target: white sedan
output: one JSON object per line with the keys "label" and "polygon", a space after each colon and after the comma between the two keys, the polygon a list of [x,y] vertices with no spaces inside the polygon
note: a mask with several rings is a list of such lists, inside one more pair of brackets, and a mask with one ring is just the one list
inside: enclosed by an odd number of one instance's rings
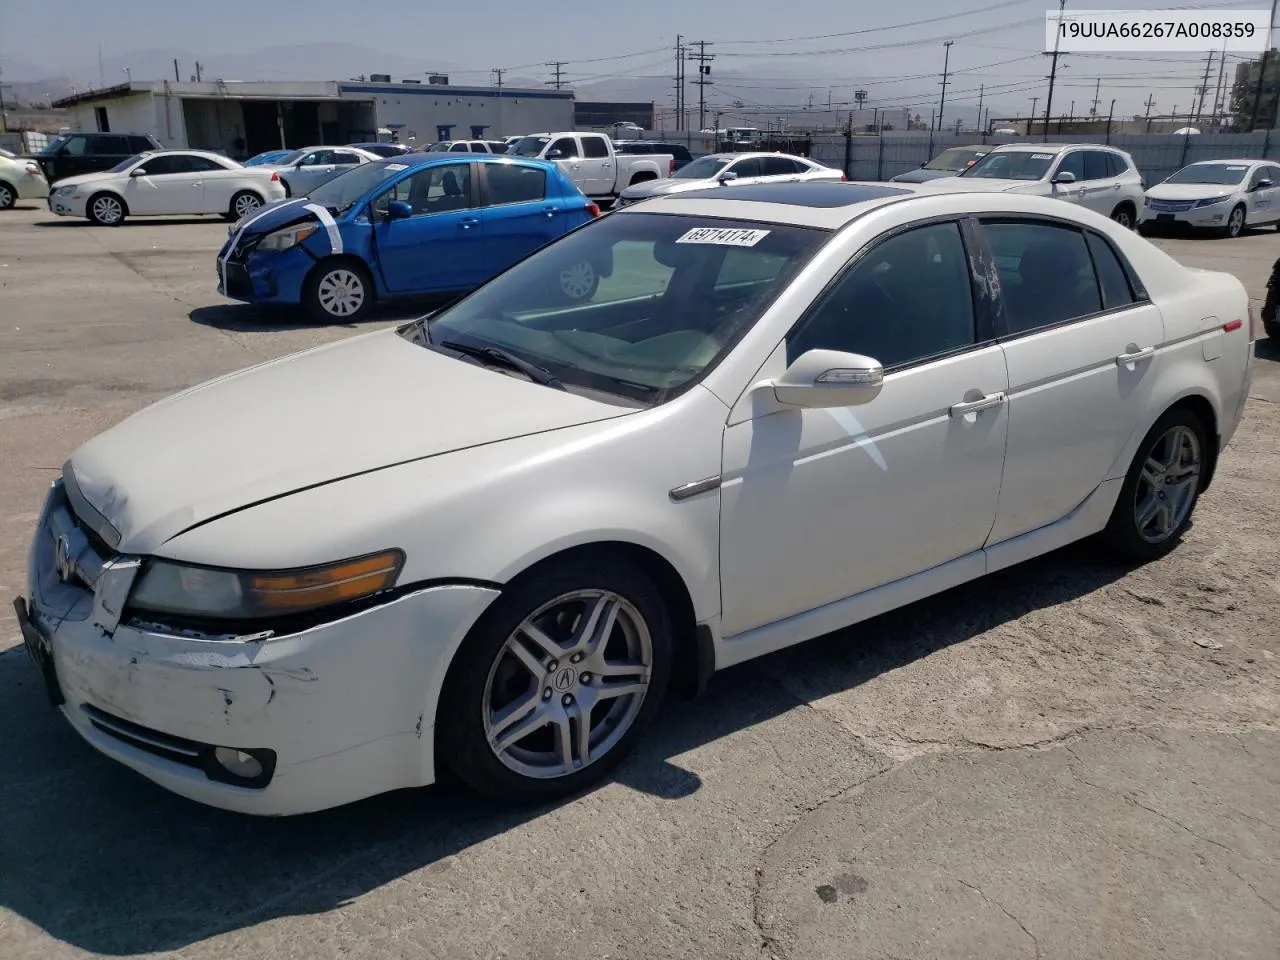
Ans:
{"label": "white sedan", "polygon": [[806,158],[779,153],[729,153],[704,156],[686,164],[668,177],[643,182],[624,189],[614,207],[621,207],[655,196],[664,196],[717,186],[743,186],[762,183],[784,183],[810,181],[842,181],[846,179],[842,171],[828,167]]}
{"label": "white sedan", "polygon": [[218,214],[229,220],[238,220],[268,203],[284,199],[287,194],[277,172],[259,167],[247,167],[217,153],[191,150],[165,150],[142,153],[126,159],[110,170],[66,178],[55,182],[47,200],[51,211],[60,216],[84,217],[98,225],[117,226],[130,216]]}
{"label": "white sedan", "polygon": [[[1152,561],[1175,547],[1240,420],[1250,381],[1250,298],[1227,273],[1193,272],[1105,216],[1049,198],[823,183],[708,190],[645,202],[563,236],[440,313],[225,376],[144,409],[76,450],[49,492],[31,547],[27,598],[16,601],[22,632],[52,701],[89,744],[170,790],[208,804],[256,814],[295,814],[434,780],[443,766],[489,796],[536,801],[578,790],[606,776],[642,733],[669,689],[693,693],[715,671],[858,622],[1095,534],[1125,556]],[[602,279],[587,301],[564,299],[558,277],[586,257]]]}
{"label": "white sedan", "polygon": [[1247,228],[1275,224],[1280,227],[1280,164],[1262,161],[1243,159],[1206,161],[1190,164],[1147,191],[1139,217],[1139,227],[1145,231],[1164,227],[1212,230],[1228,237],[1236,237]]}
{"label": "white sedan", "polygon": [[49,185],[37,161],[17,157],[9,151],[0,149],[0,210],[10,209],[20,200],[44,199],[48,195]]}

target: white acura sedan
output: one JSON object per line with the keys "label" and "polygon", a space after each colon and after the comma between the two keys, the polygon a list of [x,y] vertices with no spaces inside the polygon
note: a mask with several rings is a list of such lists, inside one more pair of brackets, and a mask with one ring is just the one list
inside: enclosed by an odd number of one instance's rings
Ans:
{"label": "white acura sedan", "polygon": [[[416,322],[286,357],[196,387],[141,411],[76,450],[49,492],[31,550],[27,598],[15,601],[24,636],[53,703],[91,745],[173,791],[211,805],[258,814],[295,814],[434,780],[445,765],[479,792],[532,801],[578,790],[605,776],[634,743],[669,689],[696,692],[712,672],[841,628],[1094,534],[1137,560],[1157,559],[1176,545],[1242,415],[1250,379],[1251,329],[1247,291],[1229,274],[1190,271],[1106,216],[1046,198],[821,183],[749,186],[655,198],[566,235],[450,307]],[[559,277],[587,257],[602,279],[588,300],[566,301]]]}
{"label": "white acura sedan", "polygon": [[216,214],[233,221],[249,215],[265,204],[286,198],[286,191],[278,172],[265,168],[245,166],[219,154],[193,150],[148,151],[126,159],[110,170],[56,180],[48,196],[48,208],[59,216],[84,217],[96,225],[119,226],[128,216]]}

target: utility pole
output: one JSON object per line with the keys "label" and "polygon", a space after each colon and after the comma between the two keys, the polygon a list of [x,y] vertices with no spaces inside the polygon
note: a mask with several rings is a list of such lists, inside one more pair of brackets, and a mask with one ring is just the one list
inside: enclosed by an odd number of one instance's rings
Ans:
{"label": "utility pole", "polygon": [[1148,98],[1145,104],[1145,108],[1146,108],[1144,116],[1145,124],[1145,132],[1150,133],[1150,114],[1154,104],[1154,99],[1153,94],[1149,94]]}
{"label": "utility pole", "polygon": [[980,83],[980,89],[977,110],[977,115],[979,128],[979,132],[983,131],[982,122],[982,116],[984,92],[984,85]]}
{"label": "utility pole", "polygon": [[1113,114],[1114,114],[1115,99],[1113,98],[1111,102],[1107,120],[1106,141],[1108,145],[1110,141]]}
{"label": "utility pole", "polygon": [[1036,96],[1031,98],[1032,106],[1030,114],[1027,123],[1027,136],[1031,135],[1033,125],[1036,115],[1036,106],[1040,97]]}
{"label": "utility pole", "polygon": [[554,69],[554,80],[546,82],[548,85],[552,85],[558,90],[562,89],[563,84],[562,75],[562,69],[568,62],[558,61],[544,64]]}
{"label": "utility pole", "polygon": [[197,60],[195,64],[196,74],[196,78],[197,82],[202,82],[202,64]]}
{"label": "utility pole", "polygon": [[707,41],[695,41],[699,49],[697,54],[690,54],[688,58],[698,63],[698,78],[695,82],[699,87],[699,129],[705,129],[705,114],[706,110],[705,95],[705,89],[711,82],[708,78],[711,73],[710,62],[715,59],[715,54],[706,54],[706,47],[710,45]]}
{"label": "utility pole", "polygon": [[1224,44],[1222,52],[1219,58],[1219,71],[1215,94],[1213,109],[1213,115],[1216,126],[1220,127],[1220,122],[1223,111],[1223,93],[1224,71],[1226,55],[1226,42],[1224,39]]}
{"label": "utility pole", "polygon": [[[4,98],[5,83],[0,82],[0,132],[8,132],[7,121],[7,115]],[[0,71],[0,77],[2,77],[2,71]]]}
{"label": "utility pole", "polygon": [[100,42],[98,45],[98,59],[100,79],[100,87],[105,87],[105,77],[102,52],[102,46]]}
{"label": "utility pole", "polygon": [[496,85],[499,97],[500,97],[503,84],[503,76],[506,71],[506,68],[494,68],[490,71],[495,79],[496,77]]}
{"label": "utility pole", "polygon": [[[1044,127],[1044,142],[1047,142],[1055,81],[1058,63],[1061,28],[1055,34],[1055,42],[1052,57],[1051,73],[1049,77],[1049,86],[1046,101],[1046,109]],[[1065,7],[1066,0],[1059,0],[1059,25],[1061,26],[1063,11]]]}
{"label": "utility pole", "polygon": [[1198,103],[1193,114],[1193,121],[1198,120],[1203,111],[1204,102],[1207,91],[1207,85],[1215,54],[1214,51],[1210,51],[1207,58],[1204,74],[1201,85],[1196,89],[1199,97]]}
{"label": "utility pole", "polygon": [[[1259,75],[1250,117],[1249,132],[1253,131],[1256,127],[1264,88],[1265,76],[1269,60],[1270,44],[1263,52],[1259,68]],[[1272,0],[1269,24],[1274,28],[1277,9],[1277,0]]]}
{"label": "utility pole", "polygon": [[682,35],[677,35],[676,54],[676,76],[675,81],[676,101],[676,131],[684,131],[684,49],[682,41]]}
{"label": "utility pole", "polygon": [[941,132],[945,103],[945,94],[948,81],[949,63],[949,57],[950,49],[954,41],[948,40],[943,43],[945,49],[944,62],[944,67],[941,84],[941,94],[938,112],[938,127]]}
{"label": "utility pole", "polygon": [[1097,115],[1097,108],[1100,101],[1100,78],[1096,81],[1095,96],[1092,101],[1090,111],[1091,118]]}
{"label": "utility pole", "polygon": [[175,82],[181,82],[179,66],[179,62],[177,58],[173,58],[173,64],[174,70]]}

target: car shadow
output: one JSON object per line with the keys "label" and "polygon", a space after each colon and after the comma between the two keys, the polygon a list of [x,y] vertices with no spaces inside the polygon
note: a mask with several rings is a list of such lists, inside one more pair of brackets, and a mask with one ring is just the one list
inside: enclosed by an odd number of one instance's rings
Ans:
{"label": "car shadow", "polygon": [[326,322],[314,319],[300,306],[271,304],[223,303],[195,308],[187,315],[192,322],[226,331],[237,332],[268,332],[325,327],[357,329],[369,324],[381,324],[401,322],[438,310],[454,301],[458,297],[430,297],[426,298],[398,300],[374,306],[364,317],[354,323]]}
{"label": "car shadow", "polygon": [[216,224],[226,220],[215,215],[188,217],[148,217],[144,218],[128,217],[121,223],[111,227],[99,227],[84,217],[62,216],[55,216],[51,219],[36,221],[31,225],[38,227],[92,227],[100,229],[133,229],[160,226],[177,226],[203,224]]}

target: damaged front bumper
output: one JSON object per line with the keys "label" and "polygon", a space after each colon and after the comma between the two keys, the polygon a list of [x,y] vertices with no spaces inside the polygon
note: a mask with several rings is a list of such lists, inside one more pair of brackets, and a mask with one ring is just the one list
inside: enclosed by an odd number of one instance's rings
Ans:
{"label": "damaged front bumper", "polygon": [[[91,586],[78,577],[55,537],[71,514],[60,485],[55,485],[41,520],[29,560],[29,624],[47,649],[53,680],[51,696],[77,732],[95,748],[176,793],[211,806],[252,814],[285,815],[324,809],[397,788],[429,784],[435,780],[432,731],[439,688],[447,664],[473,622],[497,594],[493,589],[468,585],[429,586],[380,605],[286,636],[266,634],[220,637],[175,632],[125,616],[109,631],[93,611],[106,577]],[[213,758],[218,747],[257,758],[263,774],[255,779],[226,775]],[[80,564],[92,576],[93,560]]]}

